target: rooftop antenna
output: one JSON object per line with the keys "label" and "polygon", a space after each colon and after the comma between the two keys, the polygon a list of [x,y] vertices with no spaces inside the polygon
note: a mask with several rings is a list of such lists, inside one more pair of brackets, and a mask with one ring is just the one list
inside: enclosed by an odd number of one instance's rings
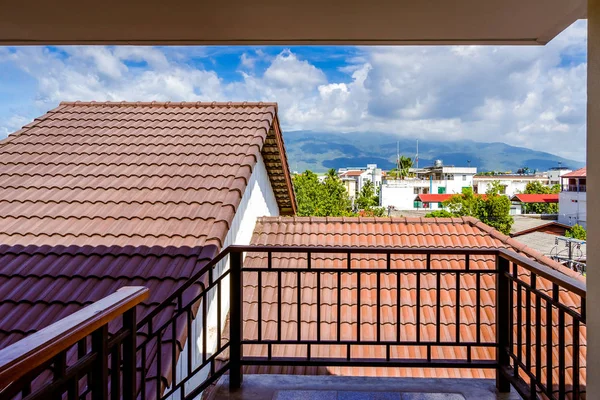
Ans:
{"label": "rooftop antenna", "polygon": [[419,166],[418,165],[419,161],[419,157],[418,142],[418,138],[416,141],[416,155],[415,159],[416,163],[416,167],[418,170]]}

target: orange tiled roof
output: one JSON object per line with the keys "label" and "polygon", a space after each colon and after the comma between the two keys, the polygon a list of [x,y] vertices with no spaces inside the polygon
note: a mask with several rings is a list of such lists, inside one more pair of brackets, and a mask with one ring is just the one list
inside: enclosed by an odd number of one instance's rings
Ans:
{"label": "orange tiled roof", "polygon": [[[559,264],[473,218],[331,218],[299,217],[295,218],[265,217],[258,220],[252,239],[251,244],[273,246],[311,246],[424,247],[439,248],[446,247],[507,248],[521,253],[571,276],[577,275],[565,269]],[[255,373],[314,374],[478,378],[494,378],[494,370],[319,367],[286,366],[278,367],[262,367],[248,366],[246,372]],[[376,314],[376,275],[365,273],[361,279],[361,340],[375,340]],[[474,340],[477,332],[475,323],[476,285],[474,275],[464,275],[461,279],[461,341]],[[336,339],[336,277],[332,274],[323,274],[321,279],[322,291],[322,340]],[[481,280],[481,341],[495,342],[495,278],[484,274]],[[401,322],[403,340],[415,340],[416,328],[414,274],[401,274]],[[455,275],[443,274],[442,279],[442,295],[441,340],[454,341],[456,332]],[[295,340],[297,331],[296,320],[296,274],[283,272],[282,338]],[[396,340],[396,279],[381,279],[381,299],[382,340]],[[421,340],[435,339],[435,318],[436,286],[435,277],[428,278],[422,277],[421,306]],[[356,333],[356,274],[342,278],[342,338],[351,339]],[[277,275],[265,273],[262,279],[263,285],[263,339],[275,338],[277,315],[276,299]],[[314,275],[306,274],[303,283],[302,300],[302,337],[314,339],[316,330],[316,288]],[[245,277],[244,308],[245,324],[244,338],[257,339],[257,274],[249,274]],[[312,253],[311,266],[316,269],[325,265],[330,268],[346,268],[346,255]],[[273,253],[273,267],[306,267],[306,253],[282,254]],[[424,268],[425,255],[392,256],[392,269],[411,268]],[[385,267],[386,259],[384,255],[357,255],[352,262],[352,267],[372,268]],[[464,269],[464,257],[438,256],[432,255],[430,267]],[[403,346],[392,347],[392,358],[426,358],[425,349]],[[273,347],[273,357],[306,357],[304,346],[287,345]],[[345,357],[345,346],[313,346],[312,357]],[[465,349],[457,347],[439,347],[433,351],[433,358],[466,359]],[[353,357],[385,358],[385,349],[380,346],[364,345],[356,348]],[[471,256],[470,268],[495,269],[495,261],[493,257]],[[248,253],[245,265],[253,267],[266,266],[265,255]],[[473,358],[494,359],[495,355],[493,348],[473,348]],[[560,297],[567,305],[577,308],[581,304],[578,296],[562,291]],[[249,355],[266,356],[266,346],[252,345],[245,351]],[[538,278],[538,287],[548,290],[550,283]],[[585,366],[585,346],[579,356]],[[585,344],[585,327],[580,340]],[[554,365],[556,378],[558,365],[555,359]],[[567,371],[567,384],[572,372]],[[567,354],[567,366],[572,358]]]}
{"label": "orange tiled roof", "polygon": [[568,173],[561,176],[561,178],[585,178],[587,173],[586,168],[587,167],[584,167],[579,169]]}

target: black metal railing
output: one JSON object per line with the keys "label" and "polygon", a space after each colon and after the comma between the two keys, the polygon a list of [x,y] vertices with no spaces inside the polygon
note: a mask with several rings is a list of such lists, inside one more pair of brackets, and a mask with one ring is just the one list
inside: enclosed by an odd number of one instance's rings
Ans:
{"label": "black metal railing", "polygon": [[[0,399],[88,399],[137,399],[135,350],[136,332],[136,305],[148,297],[148,289],[141,287],[126,287],[105,298],[0,351]],[[109,334],[109,324],[119,322],[119,327]]]}
{"label": "black metal railing", "polygon": [[[87,393],[103,393],[116,386],[114,398],[132,396],[146,399],[195,398],[224,373],[229,372],[232,391],[241,385],[244,369],[253,366],[308,366],[320,368],[355,367],[432,368],[465,368],[495,371],[497,389],[503,393],[513,387],[525,398],[578,399],[585,394],[585,283],[513,252],[502,249],[442,248],[403,248],[230,246],[186,282],[137,324],[136,374],[133,379],[131,347],[118,347],[133,339],[130,327],[134,311],[128,311],[123,330],[107,339],[105,327],[92,335],[92,344],[75,348],[87,349],[76,359],[77,370],[63,368],[62,358],[53,356],[22,374],[0,393],[1,398],[15,387],[26,398],[35,398],[21,382],[38,373],[37,366],[51,367],[56,379],[34,389],[48,393],[58,386],[73,398],[85,398]],[[0,372],[3,384],[8,374],[3,366]]]}
{"label": "black metal railing", "polygon": [[564,191],[575,192],[586,192],[586,185],[563,185],[563,189]]}
{"label": "black metal railing", "polygon": [[[585,357],[585,339],[582,335],[586,322],[586,288],[580,281],[533,262],[522,256],[511,252],[503,251],[499,255],[499,268],[502,285],[498,304],[505,308],[504,313],[508,313],[509,324],[502,329],[503,340],[500,344],[500,351],[505,358],[501,366],[502,372],[524,398],[537,398],[540,394],[551,399],[580,399],[585,393],[585,384],[582,380],[585,367],[582,363],[581,356]],[[509,303],[500,301],[503,292],[508,299]]]}
{"label": "black metal railing", "polygon": [[[494,249],[388,249],[306,247],[302,248],[258,248],[236,247],[231,252],[264,253],[261,260],[251,259],[250,265],[231,263],[232,274],[241,278],[238,292],[232,290],[231,317],[244,314],[234,309],[243,306],[244,294],[241,290],[246,274],[256,274],[257,294],[263,292],[261,275],[276,274],[276,307],[277,311],[275,337],[261,337],[264,320],[262,313],[263,299],[256,298],[258,330],[257,338],[232,337],[231,348],[239,347],[240,360],[231,356],[230,363],[233,388],[242,380],[237,374],[246,365],[372,366],[452,368],[496,368],[498,390],[506,391],[511,383],[524,398],[535,398],[539,393],[551,398],[562,399],[567,393],[573,398],[581,397],[581,326],[585,325],[585,285],[579,281],[510,251]],[[341,275],[356,275],[355,307],[357,328],[354,337],[344,339],[340,337],[342,319],[328,315],[336,327],[337,336],[323,337],[321,330],[323,320],[320,277],[334,274],[337,282],[333,298],[342,299]],[[283,294],[282,280],[290,282],[289,275],[296,275],[296,296],[300,296],[302,284],[301,275],[317,275],[313,279],[316,331],[311,339],[302,337],[301,297],[296,298],[297,312],[288,322],[296,325],[296,337],[282,338],[282,323],[287,317],[281,313],[285,303],[295,303]],[[370,300],[376,311],[376,333],[367,339],[361,336],[361,275],[375,274],[375,295]],[[415,291],[415,300],[412,304],[416,331],[413,337],[402,338],[400,276],[410,276],[413,286],[405,289]],[[381,280],[396,278],[395,321],[382,321]],[[463,276],[471,276],[475,282],[474,304],[469,304],[473,309],[474,320],[468,321],[461,311],[461,291],[471,289],[464,284]],[[332,346],[340,345],[346,348],[345,357],[311,357],[311,347]],[[424,358],[393,358],[390,349],[396,346],[425,348]],[[303,266],[291,267],[274,261],[274,254],[306,253]],[[275,357],[273,348],[279,345],[305,346],[304,357]],[[370,346],[384,347],[381,359],[352,357],[353,347]],[[456,294],[450,307],[454,309],[453,321],[442,320],[442,293],[449,290],[451,286]],[[432,358],[432,349],[441,347],[464,348],[464,358]],[[482,339],[482,318],[485,306],[494,319],[486,328],[496,330],[495,340]],[[367,258],[380,255],[379,265],[353,266],[352,256]],[[495,355],[485,359],[474,359],[471,351],[475,348],[495,349]],[[244,356],[244,346],[266,345],[266,352],[257,356]],[[396,323],[396,336],[382,338],[381,330],[383,323]],[[393,256],[412,256],[413,260],[408,266],[393,267]],[[492,307],[482,304],[483,290],[495,292],[495,301]],[[345,265],[329,266],[327,259],[346,254]],[[426,289],[434,289],[435,296],[427,306],[421,298]],[[326,254],[321,266],[315,266],[312,257],[315,253]],[[423,327],[433,321],[434,335],[424,336]],[[456,333],[441,337],[441,327],[452,326]],[[236,332],[244,332],[244,322],[235,320]],[[426,322],[423,310],[426,306],[433,312]],[[471,324],[472,338],[460,329]],[[338,309],[334,314],[339,316],[340,302],[328,301]],[[482,286],[483,276],[494,281]],[[414,256],[421,256],[420,265],[415,265]],[[387,283],[387,288],[394,292],[394,283]],[[490,255],[493,262],[485,262],[480,261]],[[433,258],[438,258],[436,267],[432,266]],[[566,344],[567,331],[572,340]],[[287,291],[287,296],[293,296],[294,291]],[[536,335],[543,328],[544,335]]]}

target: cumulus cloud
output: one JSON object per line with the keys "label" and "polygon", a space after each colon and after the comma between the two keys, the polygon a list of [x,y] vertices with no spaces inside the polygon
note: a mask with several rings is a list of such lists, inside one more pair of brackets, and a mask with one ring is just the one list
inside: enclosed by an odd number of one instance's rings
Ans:
{"label": "cumulus cloud", "polygon": [[[4,63],[25,72],[36,81],[35,103],[27,117],[32,118],[64,100],[204,100],[277,101],[280,105],[281,120],[285,130],[298,129],[343,132],[382,132],[429,139],[469,139],[481,141],[499,141],[555,153],[583,161],[585,150],[586,71],[586,22],[580,20],[544,47],[455,46],[437,47],[361,47],[352,49],[342,64],[336,63],[336,74],[305,54],[302,48],[286,49],[274,53],[268,49],[238,48],[236,78],[225,77],[219,58],[210,56],[205,48],[102,47],[24,48],[0,49],[0,66]],[[0,135],[11,130],[23,120],[23,115],[9,115],[0,121]],[[209,69],[194,61],[208,59]]]}

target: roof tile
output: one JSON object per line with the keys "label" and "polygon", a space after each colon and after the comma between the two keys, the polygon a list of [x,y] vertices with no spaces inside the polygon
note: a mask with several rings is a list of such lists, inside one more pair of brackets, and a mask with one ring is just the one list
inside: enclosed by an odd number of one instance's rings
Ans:
{"label": "roof tile", "polygon": [[[356,218],[330,219],[294,217],[276,218],[267,217],[258,219],[251,243],[258,245],[292,245],[349,246],[509,248],[568,274],[562,266],[471,217],[447,220],[399,218]],[[396,340],[397,312],[395,303],[398,290],[395,275],[383,276],[380,283],[381,307],[376,306],[377,279],[375,274],[362,273],[361,278],[361,340],[376,340],[377,313],[380,313],[382,340]],[[305,367],[246,367],[246,373],[332,374],[370,376],[415,376],[477,378],[494,378],[493,370],[383,368]],[[477,337],[476,321],[477,285],[475,275],[462,275],[460,279],[460,340],[475,341]],[[416,296],[415,273],[400,273],[400,310],[401,340],[416,341]],[[341,274],[341,338],[351,340],[357,338],[357,274]],[[337,340],[337,280],[327,274],[321,274],[321,340]],[[441,274],[440,339],[451,342],[456,339],[456,278],[451,274]],[[480,279],[481,325],[480,334],[482,342],[495,342],[495,278],[488,274],[482,274]],[[435,340],[436,306],[436,278],[432,275],[423,275],[421,279],[421,340]],[[302,277],[302,311],[300,328],[304,338],[316,336],[316,279],[313,273]],[[264,273],[262,282],[263,330],[275,335],[277,323],[277,275]],[[296,301],[297,280],[284,278],[282,282],[282,298],[286,307],[282,308],[283,334],[293,340],[296,336]],[[246,315],[245,337],[256,339],[257,299],[257,273],[245,277],[244,306],[255,311]],[[347,268],[346,255],[332,253],[311,253],[311,268]],[[306,253],[273,253],[272,266],[284,268],[305,268],[307,264]],[[426,268],[424,255],[391,255],[392,272],[408,268]],[[386,256],[374,254],[354,254],[351,263],[352,268],[386,268]],[[431,268],[465,269],[464,256],[431,255]],[[392,345],[391,357],[426,358],[425,348]],[[432,357],[452,359],[466,358],[465,348],[447,346],[432,349]],[[306,357],[305,346],[273,346],[273,357]],[[364,345],[352,347],[352,357],[386,357],[380,346]],[[470,269],[495,269],[495,257],[470,255]],[[345,349],[338,346],[314,347],[313,354],[322,357],[346,357]],[[266,254],[248,254],[245,266],[264,268]],[[559,297],[564,304],[576,308],[582,306],[579,297],[563,290]],[[473,359],[495,359],[494,348],[472,348]],[[266,355],[266,347],[250,345],[247,351],[257,356]],[[543,290],[549,290],[552,284],[540,277],[536,284]],[[572,378],[572,370],[565,373],[568,386]],[[585,349],[581,348],[581,361],[585,364]],[[585,333],[581,334],[581,342],[585,344]],[[546,323],[545,315],[541,315],[542,325]],[[572,340],[568,330],[566,341]]]}
{"label": "roof tile", "polygon": [[[275,166],[267,168],[280,208],[294,211],[293,193],[285,178],[288,171],[274,103],[90,103],[64,103],[0,142],[0,347],[4,347],[110,294],[122,286],[147,286],[151,297],[142,304],[137,315],[141,319],[216,255],[223,243],[261,151],[272,159]],[[159,322],[168,319],[173,310],[166,309],[156,317]]]}

